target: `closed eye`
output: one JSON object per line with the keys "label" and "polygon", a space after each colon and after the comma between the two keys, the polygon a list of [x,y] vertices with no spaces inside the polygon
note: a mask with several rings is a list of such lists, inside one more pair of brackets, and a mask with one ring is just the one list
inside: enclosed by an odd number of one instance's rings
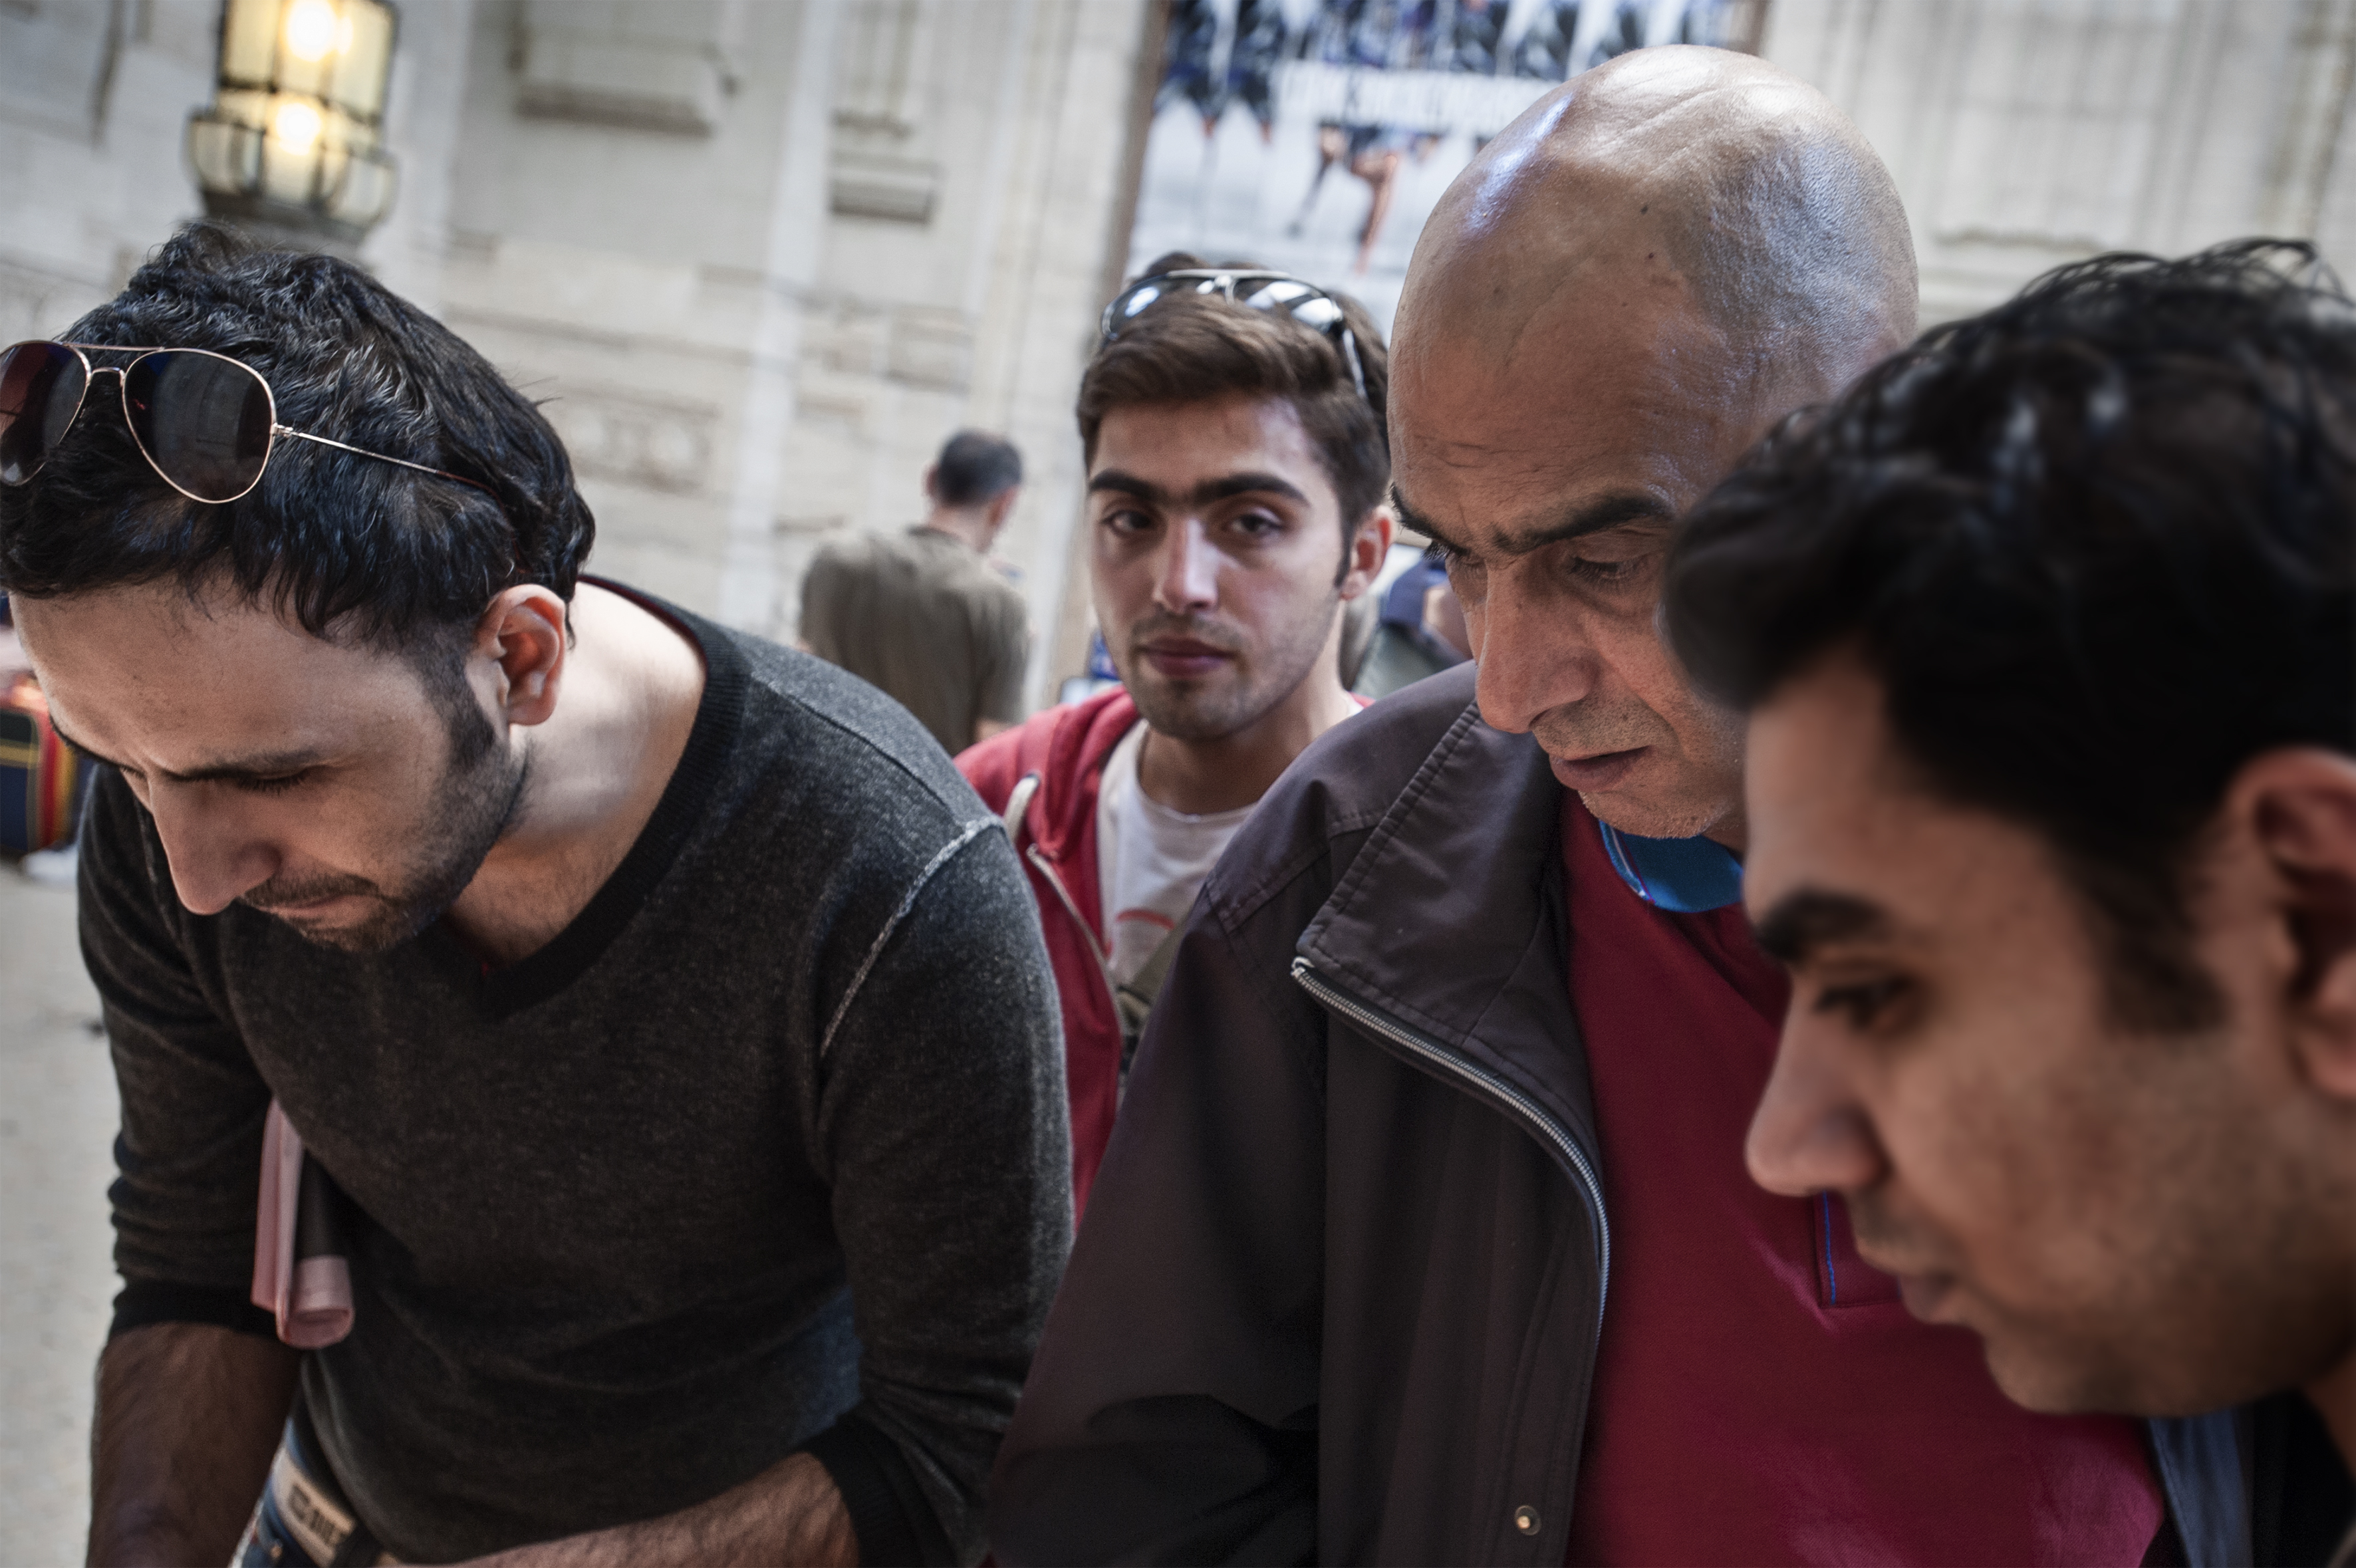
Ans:
{"label": "closed eye", "polygon": [[1811,1010],[1818,1014],[1845,1014],[1852,1028],[1864,1032],[1887,1024],[1899,1006],[1912,992],[1912,983],[1903,977],[1893,976],[1845,984],[1827,986],[1819,991]]}
{"label": "closed eye", "polygon": [[246,777],[236,779],[234,787],[248,792],[268,795],[280,794],[292,790],[311,778],[314,770],[303,769],[286,775],[269,777]]}
{"label": "closed eye", "polygon": [[1596,561],[1573,556],[1569,568],[1572,575],[1587,582],[1601,585],[1616,585],[1633,580],[1641,575],[1654,558],[1648,556],[1618,561]]}

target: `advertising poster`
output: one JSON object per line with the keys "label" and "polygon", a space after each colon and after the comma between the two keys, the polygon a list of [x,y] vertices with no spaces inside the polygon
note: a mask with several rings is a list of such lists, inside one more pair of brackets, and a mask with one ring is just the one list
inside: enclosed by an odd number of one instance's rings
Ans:
{"label": "advertising poster", "polygon": [[1360,298],[1387,331],[1414,241],[1439,198],[1481,146],[1550,87],[1631,48],[1677,42],[1754,48],[1761,0],[1171,0],[1164,54],[1142,174],[1127,274],[1169,251],[1189,251],[1213,263],[1244,261],[1281,269]]}

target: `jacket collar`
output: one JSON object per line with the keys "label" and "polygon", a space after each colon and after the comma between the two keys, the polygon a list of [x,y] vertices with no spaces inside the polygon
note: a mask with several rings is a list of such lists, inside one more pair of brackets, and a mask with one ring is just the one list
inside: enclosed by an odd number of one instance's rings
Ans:
{"label": "jacket collar", "polygon": [[[1043,757],[1025,757],[1018,770],[1041,774],[1040,796],[1026,817],[1033,841],[1051,861],[1061,863],[1076,853],[1089,832],[1100,790],[1102,772],[1114,748],[1141,717],[1127,690],[1117,687],[1057,711]],[[1370,703],[1354,693],[1352,699],[1361,710]]]}
{"label": "jacket collar", "polygon": [[1509,1081],[1560,1119],[1591,1150],[1596,1136],[1584,1058],[1567,990],[1567,932],[1558,838],[1562,790],[1535,739],[1490,729],[1469,702],[1376,825],[1298,943],[1298,953],[1323,976],[1454,1052]]}

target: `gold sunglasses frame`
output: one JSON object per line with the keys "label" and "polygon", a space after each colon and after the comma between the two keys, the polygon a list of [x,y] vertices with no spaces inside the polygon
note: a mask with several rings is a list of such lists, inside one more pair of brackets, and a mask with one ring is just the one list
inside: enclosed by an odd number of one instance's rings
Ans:
{"label": "gold sunglasses frame", "polygon": [[[142,347],[90,344],[63,340],[27,339],[0,349],[0,359],[20,348],[61,347],[71,350],[81,366],[85,383],[58,440],[59,445],[87,405],[97,375],[110,372],[117,377],[118,397],[126,430],[152,470],[172,489],[198,504],[227,505],[241,499],[256,488],[276,453],[278,438],[285,435],[462,483],[487,494],[494,494],[486,485],[455,474],[289,427],[277,421],[274,391],[261,371],[229,355],[199,349],[156,346]],[[147,356],[160,353],[197,355],[222,361],[251,376],[262,389],[269,418],[269,440],[252,481],[233,495],[219,499],[194,494],[166,471],[140,436],[128,405],[127,373]],[[135,358],[123,366],[92,366],[88,352],[133,354]],[[48,464],[55,446],[16,484],[29,484]]]}

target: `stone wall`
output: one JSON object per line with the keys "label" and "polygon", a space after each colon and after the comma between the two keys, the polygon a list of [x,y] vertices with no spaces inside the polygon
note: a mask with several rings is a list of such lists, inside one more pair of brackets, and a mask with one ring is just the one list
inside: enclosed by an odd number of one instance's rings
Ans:
{"label": "stone wall", "polygon": [[1914,224],[1925,325],[1986,307],[2049,267],[2115,248],[2177,253],[2255,233],[2317,238],[2337,265],[2356,264],[2356,156],[2348,111],[2356,57],[2356,0],[1771,0],[1762,53],[1817,85],[1844,108],[1890,164]]}
{"label": "stone wall", "polygon": [[[402,173],[399,200],[360,254],[393,286],[441,314],[544,404],[572,447],[602,531],[592,565],[749,628],[791,637],[799,573],[826,529],[900,527],[921,512],[920,475],[942,438],[965,424],[1006,432],[1023,448],[1032,478],[1000,550],[1020,570],[1035,626],[1032,700],[1077,667],[1087,626],[1071,397],[1125,233],[1152,0],[403,0],[387,132]],[[2348,109],[2356,66],[2356,0],[1768,0],[1762,52],[1827,90],[1890,160],[1915,224],[1928,322],[1981,307],[2050,265],[2117,245],[2175,252],[2249,231],[2317,235],[2333,258],[2356,265],[2356,155]],[[199,207],[180,152],[185,117],[209,97],[219,0],[0,0],[0,333],[51,334],[117,287],[143,253]]]}
{"label": "stone wall", "polygon": [[[1079,456],[1068,409],[1112,256],[1146,0],[402,0],[387,136],[401,165],[401,196],[360,256],[391,285],[439,314],[543,404],[569,445],[601,529],[591,565],[740,626],[790,638],[800,568],[828,528],[903,526],[922,515],[921,474],[943,438],[963,424],[1002,431],[1023,447],[1032,478],[1000,549],[1020,573],[1038,628],[1031,690],[1044,690],[1077,508]],[[51,334],[117,288],[146,250],[200,209],[179,148],[187,114],[208,99],[219,10],[215,0],[0,0],[0,330]]]}
{"label": "stone wall", "polygon": [[218,9],[200,3],[137,5],[110,0],[0,0],[0,342],[55,333],[85,309],[111,295],[147,249],[198,207],[178,150],[187,113],[209,95]]}
{"label": "stone wall", "polygon": [[[447,319],[546,403],[574,455],[602,528],[596,566],[739,625],[790,638],[801,568],[828,529],[902,527],[922,514],[921,475],[942,440],[961,424],[1004,431],[1024,450],[1032,478],[1000,549],[1022,572],[1035,626],[1052,627],[1061,603],[1079,474],[1068,409],[1108,253],[1128,106],[1144,0],[485,0],[474,7],[437,276],[430,284]],[[1045,637],[1033,657],[1033,697],[1049,677]]]}

